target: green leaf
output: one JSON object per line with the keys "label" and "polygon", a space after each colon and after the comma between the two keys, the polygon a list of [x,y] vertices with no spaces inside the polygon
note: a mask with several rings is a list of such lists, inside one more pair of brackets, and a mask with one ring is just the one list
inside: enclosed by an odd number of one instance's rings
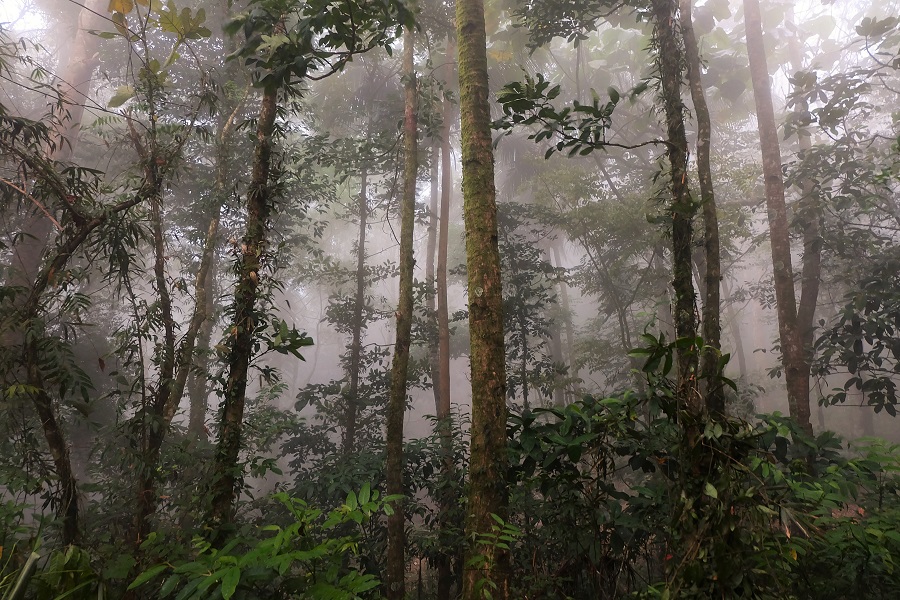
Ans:
{"label": "green leaf", "polygon": [[222,580],[222,588],[221,593],[224,600],[229,600],[234,594],[237,588],[240,578],[241,573],[239,567],[230,567],[224,574]]}
{"label": "green leaf", "polygon": [[370,487],[369,483],[364,483],[360,491],[358,496],[358,500],[360,505],[364,505],[368,503],[370,498]]}
{"label": "green leaf", "polygon": [[718,498],[718,494],[717,490],[710,482],[706,482],[704,489],[704,494],[712,498],[716,499]]}
{"label": "green leaf", "polygon": [[620,95],[618,91],[615,87],[610,86],[607,91],[608,96],[609,96],[612,103],[614,104],[618,103],[619,99],[620,99]]}
{"label": "green leaf", "polygon": [[154,566],[140,574],[126,589],[130,590],[142,585],[156,576],[168,568],[168,565],[164,564]]}
{"label": "green leaf", "polygon": [[130,86],[126,85],[118,88],[113,96],[108,103],[108,108],[117,108],[121,106],[135,95],[135,90]]}

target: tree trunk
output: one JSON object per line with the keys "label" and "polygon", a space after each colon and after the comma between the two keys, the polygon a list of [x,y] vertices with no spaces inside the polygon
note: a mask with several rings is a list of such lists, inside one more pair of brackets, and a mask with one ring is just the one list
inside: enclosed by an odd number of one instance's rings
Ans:
{"label": "tree trunk", "polygon": [[77,544],[80,538],[80,527],[77,494],[77,483],[72,469],[69,451],[62,427],[56,417],[52,399],[45,390],[38,365],[37,350],[33,342],[26,342],[24,350],[28,367],[28,384],[38,389],[31,395],[54,464],[60,487],[57,514],[61,521],[61,540],[63,545]]}
{"label": "tree trunk", "polygon": [[432,381],[432,389],[435,405],[435,416],[441,409],[440,363],[436,301],[436,289],[435,264],[438,232],[440,188],[440,141],[437,136],[431,139],[430,190],[429,219],[428,225],[425,264],[425,279],[427,288],[426,299],[426,313],[429,317],[429,334],[428,338],[429,360],[429,368]]}
{"label": "tree trunk", "polygon": [[[674,319],[676,337],[692,339],[697,335],[696,302],[692,278],[692,221],[697,208],[691,197],[687,180],[687,145],[684,122],[684,108],[681,97],[683,59],[681,45],[678,39],[675,19],[676,5],[674,0],[652,0],[652,9],[654,17],[658,67],[665,113],[667,134],[667,154],[669,159],[672,200],[670,211],[672,219]],[[698,359],[696,346],[692,344],[677,347],[678,369],[678,399],[688,410],[697,411],[701,407],[696,380]]]}
{"label": "tree trunk", "polygon": [[721,354],[721,298],[720,293],[721,271],[720,248],[717,213],[710,163],[711,122],[701,75],[701,65],[698,45],[693,28],[691,12],[691,0],[681,0],[681,26],[685,47],[685,57],[689,84],[697,121],[697,156],[698,174],[704,223],[705,273],[701,274],[705,282],[702,323],[704,346],[701,369],[701,377],[706,387],[706,408],[712,414],[725,414],[725,398],[723,386],[718,374],[718,361]]}
{"label": "tree trunk", "polygon": [[[807,380],[810,375],[810,365],[815,327],[814,323],[818,300],[821,277],[821,255],[822,245],[820,216],[821,212],[821,198],[816,195],[816,183],[807,179],[800,183],[801,198],[798,203],[795,215],[802,233],[803,249],[800,283],[800,298],[797,315],[797,323],[803,354]],[[792,66],[795,72],[803,69],[803,60],[799,42],[797,36],[799,31],[795,26],[794,34],[789,37],[788,47]],[[802,162],[811,148],[811,138],[802,129],[798,132],[799,158]],[[808,113],[809,108],[806,96],[801,94],[797,98],[794,108],[795,113],[803,117]],[[787,17],[789,24],[794,22],[793,6],[789,6]]]}
{"label": "tree trunk", "polygon": [[472,414],[466,535],[470,542],[465,563],[463,600],[480,600],[482,586],[490,584],[492,597],[498,600],[508,599],[508,553],[495,545],[478,545],[479,536],[490,533],[495,523],[492,514],[504,520],[507,516],[508,496],[507,487],[505,361],[500,264],[488,87],[484,6],[482,0],[457,0],[457,28],[461,123],[464,213],[466,233],[472,399]]}
{"label": "tree trunk", "polygon": [[[67,64],[61,71],[58,89],[67,114],[63,115],[50,150],[50,159],[65,162],[71,159],[76,146],[84,109],[84,102],[90,93],[92,76],[99,64],[98,51],[101,38],[89,32],[103,27],[106,6],[103,0],[86,0],[79,16]],[[65,434],[58,420],[52,398],[42,387],[36,346],[26,341],[23,348],[27,378],[39,389],[32,398],[60,483],[59,516],[62,526],[62,541],[65,545],[76,543],[80,536],[79,512],[77,501],[77,487]],[[22,226],[22,233],[13,249],[13,263],[19,268],[10,275],[9,284],[34,289],[32,285],[39,276],[41,260],[51,231],[52,221],[40,212],[27,216]],[[31,318],[36,316],[37,305]],[[24,324],[31,319],[23,319]]]}
{"label": "tree trunk", "polygon": [[363,167],[360,184],[360,191],[358,199],[359,225],[357,250],[356,290],[352,328],[352,334],[349,365],[349,388],[347,393],[345,409],[342,445],[342,452],[347,455],[355,450],[359,402],[359,387],[361,364],[363,317],[363,312],[365,301],[366,279],[365,267],[367,222],[368,212],[367,190],[368,176],[367,169]]}
{"label": "tree trunk", "polygon": [[[396,340],[391,375],[391,393],[388,406],[386,451],[387,455],[386,474],[387,494],[403,494],[403,428],[407,399],[407,387],[411,330],[413,315],[413,248],[417,170],[417,94],[414,64],[414,32],[408,28],[404,34],[403,71],[405,84],[404,147],[405,162],[403,194],[400,216],[399,302],[398,306]],[[388,536],[386,597],[390,600],[405,600],[405,515],[402,503],[397,503],[393,514],[388,517]]]}
{"label": "tree trunk", "polygon": [[756,107],[762,157],[773,266],[774,282],[782,357],[786,381],[790,416],[795,419],[803,430],[812,433],[809,400],[809,363],[803,350],[797,319],[796,299],[793,284],[793,272],[779,143],[773,107],[766,55],[763,42],[761,19],[758,0],[744,0],[748,53]]}
{"label": "tree trunk", "polygon": [[[568,286],[565,280],[560,279],[559,284],[559,288],[565,335],[565,348],[564,361],[570,372],[576,381],[580,381],[580,375],[575,366],[574,339],[574,328],[568,292]],[[560,243],[557,239],[552,242],[553,259],[556,267],[561,268],[563,267],[561,259]],[[567,404],[572,401],[570,390],[565,390],[564,397],[564,403]]]}
{"label": "tree trunk", "polygon": [[[452,185],[451,144],[451,126],[455,115],[452,102],[445,99],[443,103],[443,115],[441,147],[441,191],[436,282],[439,368],[439,377],[436,383],[440,388],[440,402],[436,407],[437,424],[443,456],[443,476],[449,481],[455,468],[452,453],[451,391],[450,370],[450,342],[447,275],[448,267],[449,233],[449,221]],[[450,554],[440,554],[437,559],[437,600],[450,600],[451,588],[453,581]],[[438,499],[440,506],[440,527],[445,531],[449,526],[449,513],[456,501],[456,498],[449,498],[445,496]],[[448,48],[448,57],[452,54]]]}
{"label": "tree trunk", "polygon": [[257,325],[255,312],[262,257],[267,245],[267,222],[271,208],[269,183],[272,143],[277,107],[278,87],[268,87],[264,90],[259,113],[252,176],[247,196],[246,232],[243,239],[234,304],[234,318],[226,343],[228,347],[228,373],[222,403],[222,415],[215,459],[210,525],[217,530],[233,521],[235,496],[242,477],[241,468],[238,462],[242,439],[242,430],[248,371],[253,352],[254,336]]}
{"label": "tree trunk", "polygon": [[731,298],[731,292],[728,286],[727,279],[722,279],[722,290],[727,298],[726,307],[726,312],[732,339],[738,364],[739,373],[741,377],[746,377],[748,373],[746,358],[740,323]]}

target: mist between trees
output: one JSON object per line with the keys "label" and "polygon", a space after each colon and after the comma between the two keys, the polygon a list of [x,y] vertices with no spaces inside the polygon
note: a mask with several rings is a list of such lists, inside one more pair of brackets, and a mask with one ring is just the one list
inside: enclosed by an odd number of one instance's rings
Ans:
{"label": "mist between trees", "polygon": [[900,365],[900,111],[900,5],[884,2],[456,0],[8,0],[0,9],[0,599],[111,598],[555,599],[640,598],[894,599],[900,591],[900,453],[895,423]]}

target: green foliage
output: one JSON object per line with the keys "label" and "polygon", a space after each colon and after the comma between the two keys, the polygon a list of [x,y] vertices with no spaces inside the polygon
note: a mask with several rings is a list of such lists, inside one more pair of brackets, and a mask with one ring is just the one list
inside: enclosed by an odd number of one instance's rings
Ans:
{"label": "green foliage", "polygon": [[[647,358],[647,394],[598,399],[588,397],[565,408],[534,410],[512,417],[510,447],[516,493],[510,517],[524,533],[513,567],[519,595],[537,594],[546,598],[584,597],[619,598],[631,592],[645,598],[788,598],[891,597],[897,592],[893,561],[899,536],[885,534],[898,526],[899,448],[875,445],[858,449],[856,458],[847,458],[838,439],[829,431],[810,438],[790,421],[775,414],[751,422],[731,419],[702,421],[680,409],[666,371],[676,344],[648,337],[656,343],[640,351]],[[850,563],[836,591],[829,564],[841,563],[846,555]]]}
{"label": "green foliage", "polygon": [[[346,566],[358,553],[358,541],[355,535],[333,534],[338,527],[349,524],[360,526],[379,514],[391,514],[391,505],[398,497],[379,497],[379,492],[364,484],[358,493],[349,492],[343,505],[325,515],[319,510],[311,508],[303,501],[278,493],[273,499],[288,512],[290,523],[284,527],[273,524],[262,526],[259,530],[267,535],[259,539],[234,539],[218,549],[201,538],[194,539],[194,559],[186,562],[158,564],[144,571],[130,584],[129,589],[134,589],[154,582],[157,598],[173,597],[183,599],[220,598],[224,600],[245,598],[250,599],[266,597],[352,600],[380,585],[374,575]],[[147,551],[152,551],[155,538],[145,543]]]}
{"label": "green foliage", "polygon": [[[572,106],[557,110],[552,102],[560,93],[561,85],[553,85],[539,72],[534,78],[526,74],[524,82],[513,82],[506,85],[498,94],[497,99],[503,110],[503,117],[492,124],[493,128],[509,136],[515,126],[537,126],[537,130],[527,137],[537,143],[546,140],[554,144],[545,152],[545,158],[549,158],[554,152],[568,149],[568,156],[579,155],[583,156],[607,146],[620,146],[607,141],[606,134],[612,125],[612,115],[621,98],[620,93],[613,86],[608,89],[609,102],[601,103],[599,94],[591,90],[593,98],[591,104],[582,104],[576,99]],[[630,93],[632,98],[647,88],[646,84],[642,84]]]}
{"label": "green foliage", "polygon": [[[514,525],[505,521],[496,514],[490,514],[494,521],[489,532],[477,534],[474,544],[477,551],[471,555],[466,564],[467,568],[489,573],[494,572],[495,564],[498,554],[508,554],[522,535],[521,530]],[[484,600],[492,600],[493,596],[497,589],[497,584],[488,577],[483,577],[476,582],[475,593]]]}
{"label": "green foliage", "polygon": [[537,242],[551,235],[547,226],[542,226],[534,206],[512,203],[503,203],[498,208],[498,231],[503,283],[503,307],[506,355],[507,395],[512,399],[528,405],[541,403],[541,397],[549,399],[565,373],[565,366],[553,363],[548,341],[555,326],[549,311],[556,302],[555,286],[562,273],[550,264]]}
{"label": "green foliage", "polygon": [[318,78],[339,71],[354,55],[381,46],[390,52],[390,43],[399,34],[400,26],[412,24],[412,15],[405,3],[394,0],[336,3],[325,0],[298,2],[291,0],[254,0],[249,10],[234,17],[226,26],[226,32],[231,35],[243,30],[246,41],[230,58],[241,58],[245,64],[253,68],[259,85],[265,87],[282,87],[314,76]]}
{"label": "green foliage", "polygon": [[872,271],[864,274],[857,283],[854,290],[846,294],[843,306],[831,325],[824,330],[816,343],[817,365],[820,375],[835,371],[837,365],[844,365],[850,374],[842,388],[835,389],[828,399],[830,403],[847,403],[849,391],[856,390],[863,394],[867,404],[873,406],[876,412],[884,410],[892,416],[896,416],[898,399],[896,379],[900,374],[900,266],[900,257],[892,252],[875,259]]}

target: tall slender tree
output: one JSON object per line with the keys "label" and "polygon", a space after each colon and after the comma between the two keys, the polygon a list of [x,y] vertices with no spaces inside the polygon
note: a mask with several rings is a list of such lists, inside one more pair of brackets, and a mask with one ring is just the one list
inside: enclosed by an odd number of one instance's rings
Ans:
{"label": "tall slender tree", "polygon": [[266,249],[268,220],[271,209],[270,173],[273,138],[275,126],[279,85],[270,84],[264,88],[258,116],[252,175],[246,203],[247,212],[244,237],[242,242],[234,304],[234,315],[227,339],[228,350],[227,375],[222,403],[222,416],[216,451],[211,518],[214,527],[230,523],[233,517],[234,500],[240,478],[238,471],[238,457],[242,441],[243,418],[249,367],[253,352],[254,336],[258,319],[256,308],[257,294],[262,266],[262,257]]}
{"label": "tall slender tree", "polygon": [[491,515],[506,518],[508,502],[507,484],[505,358],[500,267],[488,83],[484,5],[482,0],[457,0],[457,28],[464,212],[466,235],[472,400],[472,416],[466,532],[469,543],[463,583],[463,600],[481,599],[481,588],[489,582],[495,587],[491,595],[498,600],[508,599],[508,555],[498,546],[477,546],[479,536],[490,533],[495,523]]}
{"label": "tall slender tree", "polygon": [[[687,178],[687,162],[688,150],[684,121],[684,107],[681,96],[684,55],[676,24],[677,3],[673,0],[653,0],[652,4],[658,68],[667,135],[667,154],[669,159],[671,200],[669,212],[672,220],[671,229],[673,256],[674,323],[676,336],[682,339],[695,338],[697,333],[696,300],[692,277],[692,258],[691,254],[694,216],[696,212],[696,205],[690,193]],[[678,345],[678,398],[688,409],[697,410],[700,406],[697,390],[697,347],[693,343]]]}
{"label": "tall slender tree", "polygon": [[717,376],[719,357],[721,353],[721,298],[720,293],[721,267],[717,209],[714,191],[710,161],[711,133],[711,121],[702,79],[699,47],[693,27],[691,0],[680,0],[681,29],[684,41],[687,76],[697,122],[697,163],[704,227],[705,271],[702,275],[705,281],[702,320],[702,328],[705,347],[701,361],[701,374],[704,385],[706,408],[713,414],[723,414],[725,410],[725,399],[723,387]]}
{"label": "tall slender tree", "polygon": [[[407,388],[411,330],[413,315],[413,247],[417,169],[417,93],[414,63],[414,31],[407,27],[404,37],[403,68],[405,105],[404,116],[404,180],[400,219],[399,303],[396,315],[396,340],[391,375],[391,387],[387,420],[387,443],[386,486],[388,495],[403,494],[403,427],[407,401]],[[402,506],[397,506],[388,519],[387,595],[388,600],[403,600],[405,596],[405,514]]]}
{"label": "tall slender tree", "polygon": [[770,240],[781,351],[787,389],[790,416],[806,431],[811,433],[809,397],[809,360],[803,348],[801,333],[798,322],[788,222],[779,143],[772,99],[770,79],[762,32],[761,14],[758,0],[744,0],[744,7],[748,55],[757,115],[770,234]]}

